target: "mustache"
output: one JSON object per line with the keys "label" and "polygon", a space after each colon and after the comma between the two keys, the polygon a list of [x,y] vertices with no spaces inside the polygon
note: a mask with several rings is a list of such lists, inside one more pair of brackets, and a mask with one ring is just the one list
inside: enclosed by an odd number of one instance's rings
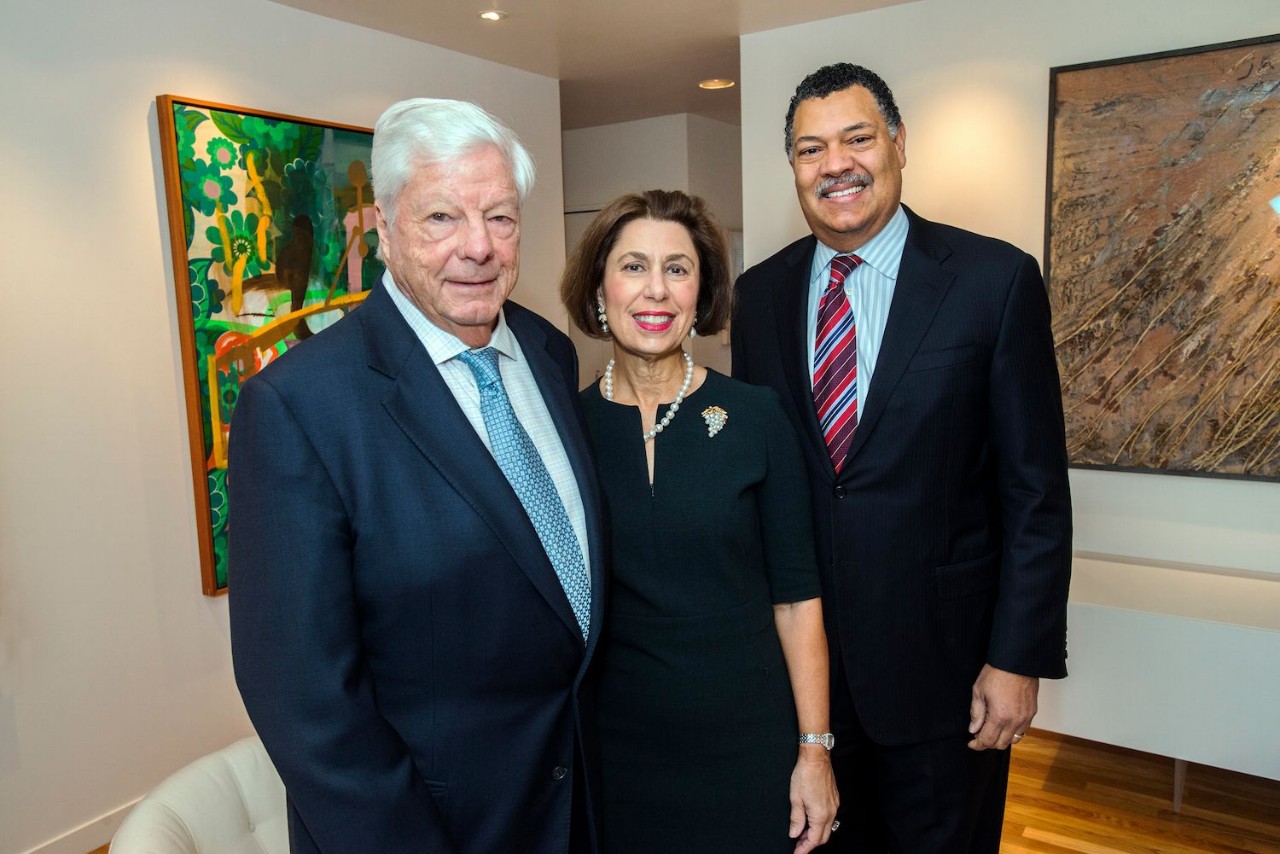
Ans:
{"label": "mustache", "polygon": [[873,184],[873,178],[869,175],[847,172],[840,175],[826,178],[821,181],[814,191],[815,195],[820,197],[834,187],[842,185],[849,185],[865,187]]}

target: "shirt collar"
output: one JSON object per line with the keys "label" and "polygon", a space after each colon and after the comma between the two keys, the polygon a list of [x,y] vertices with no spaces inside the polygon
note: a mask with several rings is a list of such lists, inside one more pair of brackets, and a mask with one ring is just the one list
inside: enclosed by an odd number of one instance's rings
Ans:
{"label": "shirt collar", "polygon": [[[472,349],[453,334],[437,326],[403,293],[388,269],[384,274],[383,285],[399,311],[414,331],[436,365],[440,365],[453,359],[466,350]],[[519,352],[514,335],[505,321],[505,312],[500,309],[494,331],[487,346],[492,347],[505,357],[516,359]]]}
{"label": "shirt collar", "polygon": [[[882,230],[862,246],[855,251],[864,264],[887,278],[896,281],[904,248],[909,225],[909,221],[903,208],[900,204],[894,215]],[[814,269],[819,273],[825,273],[838,251],[818,241],[814,258]]]}

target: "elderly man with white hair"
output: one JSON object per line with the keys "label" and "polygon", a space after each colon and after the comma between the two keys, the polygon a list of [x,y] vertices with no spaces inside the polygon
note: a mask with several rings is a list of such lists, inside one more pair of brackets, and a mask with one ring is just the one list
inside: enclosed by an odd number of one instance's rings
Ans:
{"label": "elderly man with white hair", "polygon": [[236,676],[247,710],[287,786],[293,852],[591,852],[597,848],[591,796],[592,737],[583,684],[599,633],[604,564],[597,486],[577,408],[577,362],[569,340],[543,319],[507,299],[517,280],[522,203],[533,185],[533,161],[512,132],[474,104],[416,98],[391,106],[376,124],[372,160],[379,241],[388,272],[357,312],[293,349],[245,385],[235,414],[230,453],[230,559],[232,637]]}

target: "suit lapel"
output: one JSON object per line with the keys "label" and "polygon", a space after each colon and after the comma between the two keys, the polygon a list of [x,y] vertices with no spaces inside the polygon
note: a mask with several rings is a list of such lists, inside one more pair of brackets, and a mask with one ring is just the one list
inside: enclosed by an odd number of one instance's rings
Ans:
{"label": "suit lapel", "polygon": [[[580,632],[567,598],[534,528],[513,490],[454,398],[439,371],[380,283],[356,314],[363,322],[369,367],[395,380],[383,403],[384,409],[435,469],[491,529],[526,576],[571,631]],[[527,345],[521,340],[522,349],[545,349]]]}
{"label": "suit lapel", "polygon": [[802,418],[804,425],[803,435],[811,450],[830,465],[829,455],[813,401],[812,386],[809,375],[808,328],[807,308],[810,273],[817,240],[811,236],[798,242],[785,259],[785,272],[775,281],[774,290],[775,329],[778,336],[784,374],[795,408]]}
{"label": "suit lapel", "polygon": [[851,464],[872,433],[932,321],[955,276],[940,265],[951,250],[937,237],[929,223],[907,209],[910,225],[892,301],[871,387],[864,407],[859,411],[859,420],[842,474],[847,474],[854,468]]}

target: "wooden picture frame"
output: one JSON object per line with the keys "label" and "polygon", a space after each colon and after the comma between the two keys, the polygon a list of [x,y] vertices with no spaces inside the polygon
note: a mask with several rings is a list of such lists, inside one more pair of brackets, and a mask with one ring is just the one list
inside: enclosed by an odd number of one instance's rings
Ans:
{"label": "wooden picture frame", "polygon": [[227,441],[240,384],[302,339],[317,334],[360,303],[384,270],[375,253],[377,238],[369,170],[372,130],[169,95],[156,98],[178,317],[203,591],[207,596],[226,592]]}
{"label": "wooden picture frame", "polygon": [[1051,69],[1045,267],[1054,313],[1054,335],[1062,376],[1071,464],[1082,467],[1280,481],[1280,34],[1247,40]]}

